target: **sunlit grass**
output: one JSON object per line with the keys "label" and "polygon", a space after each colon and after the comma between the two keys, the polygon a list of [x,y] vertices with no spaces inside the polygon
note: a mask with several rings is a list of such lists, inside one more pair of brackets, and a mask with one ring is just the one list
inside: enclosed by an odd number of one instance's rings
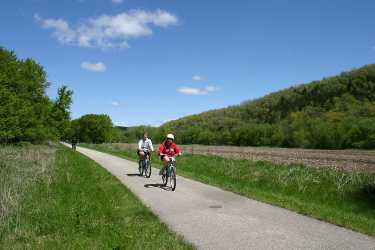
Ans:
{"label": "sunlit grass", "polygon": [[194,249],[186,243],[178,236],[170,232],[166,225],[161,223],[156,216],[143,206],[139,200],[115,178],[94,162],[76,152],[61,146],[52,148],[32,146],[30,149],[7,147],[0,148],[1,164],[1,194],[2,208],[2,212],[6,211],[6,216],[1,216],[0,227],[0,249]]}
{"label": "sunlit grass", "polygon": [[0,146],[0,228],[4,229],[10,226],[10,221],[6,219],[11,216],[17,217],[19,212],[22,207],[22,201],[28,196],[30,187],[34,186],[35,183],[41,180],[45,180],[48,187],[51,184],[52,180],[55,156],[55,147],[41,146],[24,147],[8,146]]}

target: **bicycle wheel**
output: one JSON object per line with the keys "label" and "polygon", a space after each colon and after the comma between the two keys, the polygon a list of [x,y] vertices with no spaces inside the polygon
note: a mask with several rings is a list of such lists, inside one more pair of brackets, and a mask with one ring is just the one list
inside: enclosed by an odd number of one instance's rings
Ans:
{"label": "bicycle wheel", "polygon": [[143,164],[144,164],[143,160],[140,160],[139,163],[139,176],[142,176],[143,174],[143,169],[144,171]]}
{"label": "bicycle wheel", "polygon": [[149,160],[147,160],[145,166],[145,174],[146,178],[150,178],[151,174],[151,161]]}
{"label": "bicycle wheel", "polygon": [[162,175],[162,180],[163,186],[166,186],[168,181],[168,177],[167,170],[164,170],[164,173]]}
{"label": "bicycle wheel", "polygon": [[175,191],[176,187],[176,171],[174,167],[173,167],[171,172],[170,179],[172,191]]}

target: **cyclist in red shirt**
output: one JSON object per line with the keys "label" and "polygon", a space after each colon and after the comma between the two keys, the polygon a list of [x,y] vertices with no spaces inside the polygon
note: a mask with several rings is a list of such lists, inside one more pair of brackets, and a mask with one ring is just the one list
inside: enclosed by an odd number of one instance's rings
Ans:
{"label": "cyclist in red shirt", "polygon": [[164,166],[161,170],[159,174],[163,173],[164,169],[166,168],[171,157],[174,157],[178,155],[181,155],[181,151],[174,142],[174,135],[172,134],[168,134],[166,140],[160,144],[159,149],[159,154]]}

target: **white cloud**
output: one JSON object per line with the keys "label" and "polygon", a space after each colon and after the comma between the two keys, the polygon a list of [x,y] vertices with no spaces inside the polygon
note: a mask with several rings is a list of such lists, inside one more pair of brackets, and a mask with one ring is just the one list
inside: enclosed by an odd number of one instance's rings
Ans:
{"label": "white cloud", "polygon": [[162,124],[172,121],[179,119],[177,118],[168,118],[170,119],[166,119],[162,121]]}
{"label": "white cloud", "polygon": [[61,19],[44,19],[44,20],[37,14],[35,14],[34,17],[40,24],[41,22],[41,26],[46,29],[50,29],[54,30],[52,34],[58,41],[65,44],[66,43],[70,43],[74,41],[76,35],[74,31],[70,28],[68,23],[65,20]]}
{"label": "white cloud", "polygon": [[128,40],[152,35],[153,33],[152,26],[157,27],[166,28],[169,26],[178,24],[178,20],[177,16],[161,9],[154,11],[132,10],[111,16],[109,15],[103,15],[96,18],[89,18],[73,28],[69,24],[65,19],[44,19],[37,14],[33,15],[35,19],[44,29],[48,29],[53,31],[52,35],[62,44],[72,45],[87,48],[100,48],[104,49],[113,48],[129,48]]}
{"label": "white cloud", "polygon": [[117,107],[121,104],[120,103],[116,101],[114,101],[110,103],[112,104],[110,105]]}
{"label": "white cloud", "polygon": [[112,0],[112,3],[117,4],[119,4],[123,3],[123,0]]}
{"label": "white cloud", "polygon": [[114,124],[116,126],[127,127],[130,125],[126,122],[120,121],[115,121]]}
{"label": "white cloud", "polygon": [[100,62],[94,63],[85,61],[81,63],[81,68],[82,68],[89,71],[98,72],[102,72],[106,71],[106,67],[104,63]]}
{"label": "white cloud", "polygon": [[219,90],[220,89],[214,86],[207,86],[206,89],[208,92],[214,92]]}
{"label": "white cloud", "polygon": [[34,16],[35,21],[39,22],[39,24],[42,20],[41,16],[37,13],[35,13]]}
{"label": "white cloud", "polygon": [[212,86],[208,86],[205,88],[200,88],[186,87],[182,87],[176,90],[180,93],[187,95],[207,95],[211,93],[219,90],[219,88]]}
{"label": "white cloud", "polygon": [[198,75],[194,75],[192,78],[193,81],[202,81],[206,80],[206,77]]}

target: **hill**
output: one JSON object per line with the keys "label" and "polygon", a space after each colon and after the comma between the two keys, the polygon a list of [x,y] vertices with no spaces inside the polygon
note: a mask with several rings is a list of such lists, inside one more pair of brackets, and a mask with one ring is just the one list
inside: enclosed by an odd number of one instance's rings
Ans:
{"label": "hill", "polygon": [[[229,145],[264,146],[319,148],[365,148],[370,149],[375,148],[375,65],[373,64],[318,81],[291,87],[265,96],[255,100],[247,101],[237,105],[185,117],[165,123],[158,129],[146,128],[152,131],[154,137],[158,140],[167,132],[171,131],[177,135],[177,142],[186,144]],[[128,139],[141,132],[146,127],[130,128],[127,132]]]}
{"label": "hill", "polygon": [[291,87],[242,104],[189,116],[163,124],[160,129],[175,132],[178,136],[180,143],[216,144],[237,145],[262,146],[302,147],[313,148],[375,148],[375,65],[368,65],[361,68],[343,73],[337,76],[327,78],[309,83]]}

